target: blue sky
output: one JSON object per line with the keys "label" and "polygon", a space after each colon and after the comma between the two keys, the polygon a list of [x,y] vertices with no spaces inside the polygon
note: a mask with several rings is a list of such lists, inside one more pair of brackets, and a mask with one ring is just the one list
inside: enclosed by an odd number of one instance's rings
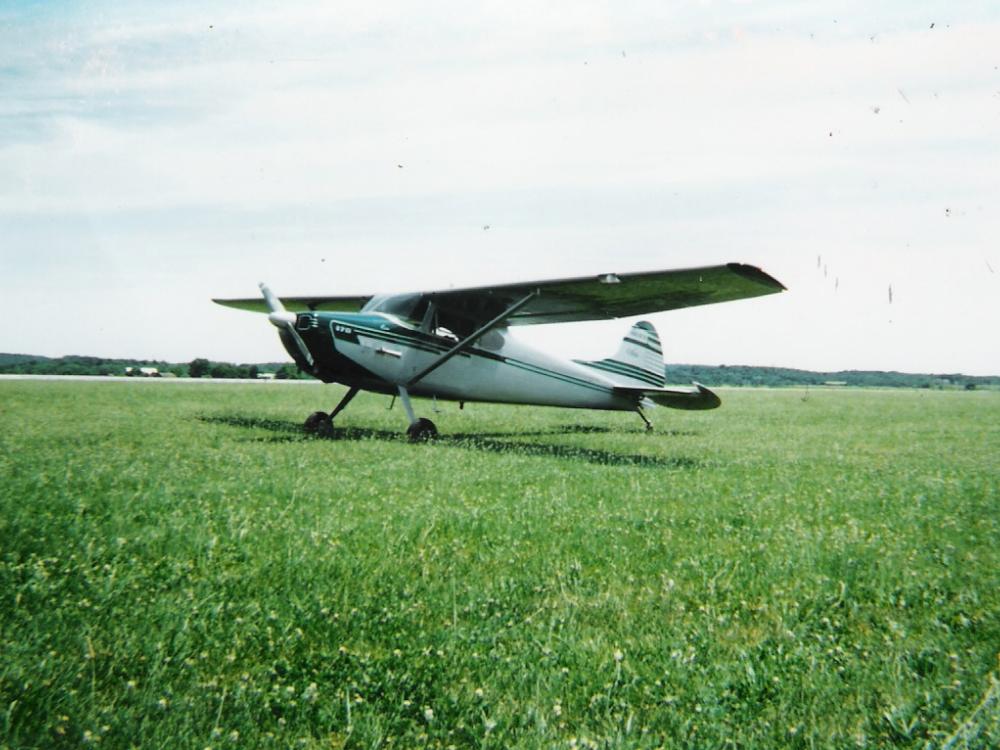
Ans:
{"label": "blue sky", "polygon": [[[0,12],[0,267],[5,308],[0,351],[253,361],[286,358],[266,320],[211,305],[211,296],[252,296],[260,279],[280,293],[371,293],[741,261],[759,265],[790,287],[781,296],[654,315],[670,361],[1000,374],[1000,177],[1000,7],[988,2],[792,3],[733,2],[536,4],[526,3],[86,3],[5,3]],[[568,355],[601,356],[614,349],[627,321],[518,330],[523,337]]]}

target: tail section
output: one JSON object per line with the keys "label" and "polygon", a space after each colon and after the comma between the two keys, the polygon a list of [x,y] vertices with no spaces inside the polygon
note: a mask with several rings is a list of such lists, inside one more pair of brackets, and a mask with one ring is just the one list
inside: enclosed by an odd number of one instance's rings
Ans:
{"label": "tail section", "polygon": [[665,382],[663,355],[659,337],[653,325],[645,320],[634,325],[623,339],[616,353],[613,357],[595,361],[577,361],[581,364],[595,369],[612,378],[616,383],[626,386],[661,388]]}
{"label": "tail section", "polygon": [[721,402],[718,396],[707,388],[697,383],[689,389],[665,388],[665,372],[659,336],[651,323],[643,321],[634,325],[622,341],[614,357],[593,361],[575,360],[580,364],[595,369],[613,380],[615,393],[633,399],[637,410],[641,415],[643,406],[658,405],[677,409],[694,410],[704,410],[717,408]]}

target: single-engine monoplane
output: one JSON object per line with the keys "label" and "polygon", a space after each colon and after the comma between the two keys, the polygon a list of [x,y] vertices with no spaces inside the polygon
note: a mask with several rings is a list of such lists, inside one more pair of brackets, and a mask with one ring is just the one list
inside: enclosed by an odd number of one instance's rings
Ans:
{"label": "single-engine monoplane", "polygon": [[613,356],[595,361],[559,359],[511,337],[510,326],[618,318],[760,296],[783,291],[785,286],[755,266],[733,263],[715,266],[625,274],[610,273],[576,278],[388,295],[350,296],[302,296],[279,298],[262,282],[260,298],[213,300],[221,305],[268,314],[288,352],[300,369],[326,383],[339,382],[349,389],[331,413],[312,412],[304,424],[308,431],[330,432],[334,420],[361,389],[398,396],[409,420],[408,436],[416,441],[437,435],[433,421],[415,416],[410,396],[429,397],[460,402],[492,402],[637,412],[650,430],[651,424],[643,409],[655,405],[681,409],[714,409],[721,403],[717,395],[697,382],[690,388],[667,388],[660,338],[651,322],[635,322]]}

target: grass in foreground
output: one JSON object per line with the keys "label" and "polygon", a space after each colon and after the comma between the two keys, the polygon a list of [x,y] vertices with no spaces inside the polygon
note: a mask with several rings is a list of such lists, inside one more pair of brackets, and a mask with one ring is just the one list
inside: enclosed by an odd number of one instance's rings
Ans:
{"label": "grass in foreground", "polygon": [[729,391],[717,413],[654,412],[660,432],[646,436],[634,415],[476,405],[432,415],[446,437],[431,446],[405,443],[401,410],[386,412],[387,399],[362,395],[340,419],[334,440],[305,439],[298,426],[307,411],[334,403],[341,389],[300,386],[29,382],[0,384],[0,743],[4,747],[416,747],[945,747],[991,747],[1000,743],[996,678],[1000,638],[1000,397],[996,393]]}

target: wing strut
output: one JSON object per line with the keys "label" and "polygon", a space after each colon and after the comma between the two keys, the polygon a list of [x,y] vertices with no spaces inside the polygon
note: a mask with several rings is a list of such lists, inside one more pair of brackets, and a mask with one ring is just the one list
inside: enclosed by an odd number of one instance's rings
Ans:
{"label": "wing strut", "polygon": [[537,289],[532,291],[454,346],[412,377],[404,386],[408,389],[456,355],[473,344],[478,339],[501,323],[520,309],[541,292]]}

